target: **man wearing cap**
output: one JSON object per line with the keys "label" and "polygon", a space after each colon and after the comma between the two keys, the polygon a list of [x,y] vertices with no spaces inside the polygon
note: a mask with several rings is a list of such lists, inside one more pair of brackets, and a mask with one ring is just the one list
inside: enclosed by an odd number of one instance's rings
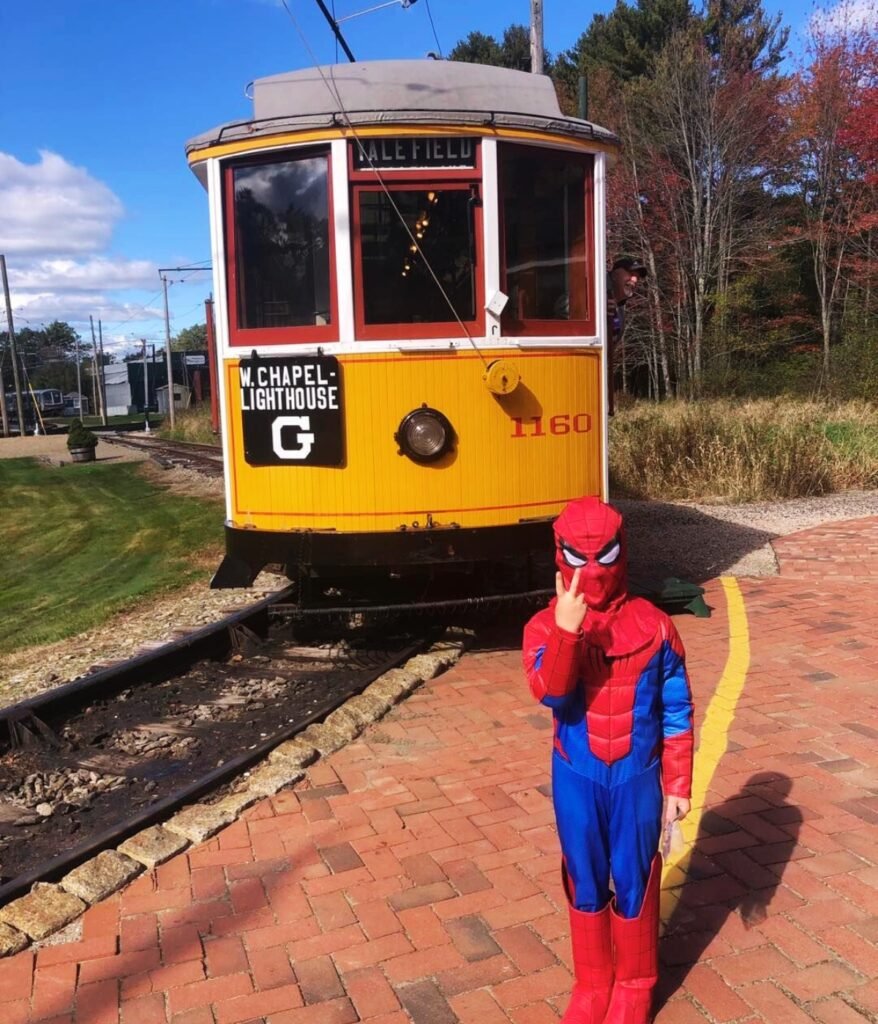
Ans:
{"label": "man wearing cap", "polygon": [[615,349],[621,339],[624,326],[624,306],[635,292],[641,280],[649,274],[646,267],[640,262],[627,255],[616,260],[608,274],[607,283],[608,353],[608,372],[610,376],[609,401],[609,413],[613,413],[613,396],[612,379]]}

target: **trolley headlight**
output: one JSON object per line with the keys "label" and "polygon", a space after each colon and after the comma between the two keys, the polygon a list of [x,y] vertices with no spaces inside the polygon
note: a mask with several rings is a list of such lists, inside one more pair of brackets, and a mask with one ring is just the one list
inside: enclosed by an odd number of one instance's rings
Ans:
{"label": "trolley headlight", "polygon": [[411,412],[404,417],[395,435],[395,439],[401,452],[416,462],[425,463],[435,461],[452,449],[454,442],[454,431],[448,419],[440,412],[425,405]]}

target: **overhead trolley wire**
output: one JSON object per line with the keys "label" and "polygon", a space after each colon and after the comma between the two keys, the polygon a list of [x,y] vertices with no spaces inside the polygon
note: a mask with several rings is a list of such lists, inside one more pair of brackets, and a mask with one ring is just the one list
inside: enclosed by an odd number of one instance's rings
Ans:
{"label": "overhead trolley wire", "polygon": [[430,0],[425,0],[426,8],[432,31],[437,47],[439,57],[444,59],[444,57],[432,14],[430,6]]}
{"label": "overhead trolley wire", "polygon": [[[414,234],[402,214],[385,182],[383,177],[366,150],[347,112],[334,79],[330,84],[300,25],[288,5],[287,0],[281,1],[324,84],[337,104],[342,115],[347,128],[359,148],[361,154],[374,173],[386,197],[398,219],[429,273],[462,332],[486,367],[488,361],[457,312],[455,307]],[[317,0],[318,4],[323,7],[322,0]]]}

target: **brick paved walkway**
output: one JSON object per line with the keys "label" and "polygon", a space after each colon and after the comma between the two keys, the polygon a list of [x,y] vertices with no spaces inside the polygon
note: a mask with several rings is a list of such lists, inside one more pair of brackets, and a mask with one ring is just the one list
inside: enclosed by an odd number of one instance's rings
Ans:
{"label": "brick paved walkway", "polygon": [[[214,839],[177,857],[85,914],[81,941],[44,947],[0,962],[0,1023],[49,1020],[79,1024],[256,1024],[407,1024],[543,1024],[556,1020],[570,987],[567,929],[548,785],[549,717],[527,695],[515,649],[473,652],[349,746],[311,769],[306,783],[256,805]],[[688,649],[701,729],[698,784],[707,797],[693,817],[695,845],[667,877],[661,1024],[727,1022],[858,1024],[878,1020],[878,702],[876,695],[878,518],[811,530],[776,543],[782,577],[708,586],[712,619],[676,618]],[[749,661],[741,628],[730,645],[728,611],[742,594],[749,631]],[[734,664],[746,671],[736,693]]]}

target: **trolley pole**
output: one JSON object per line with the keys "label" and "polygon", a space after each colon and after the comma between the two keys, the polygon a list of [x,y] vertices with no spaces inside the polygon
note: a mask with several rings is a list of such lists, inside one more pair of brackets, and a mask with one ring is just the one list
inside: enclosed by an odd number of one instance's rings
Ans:
{"label": "trolley pole", "polygon": [[[9,342],[19,425],[19,432],[21,437],[25,437],[25,428],[24,407],[18,363],[10,295],[7,272],[5,255],[0,254],[0,271],[2,278],[5,299]],[[5,408],[5,393],[2,400]]]}
{"label": "trolley pole", "polygon": [[147,351],[147,342],[144,337],[142,340],[143,352],[144,391],[144,432],[150,434],[149,413],[149,399],[148,376]]}
{"label": "trolley pole", "polygon": [[169,422],[172,431],[175,427],[175,413],[174,390],[173,371],[171,349],[170,327],[168,297],[168,286],[166,274],[161,273],[163,286],[166,345],[166,358],[168,381]]}
{"label": "trolley pole", "polygon": [[531,73],[543,75],[544,71],[543,26],[543,5],[542,0],[531,0],[531,27],[530,38],[531,60]]}
{"label": "trolley pole", "polygon": [[348,59],[352,63],[357,61],[342,34],[338,23],[326,6],[323,0],[316,0],[317,5],[330,27]]}

